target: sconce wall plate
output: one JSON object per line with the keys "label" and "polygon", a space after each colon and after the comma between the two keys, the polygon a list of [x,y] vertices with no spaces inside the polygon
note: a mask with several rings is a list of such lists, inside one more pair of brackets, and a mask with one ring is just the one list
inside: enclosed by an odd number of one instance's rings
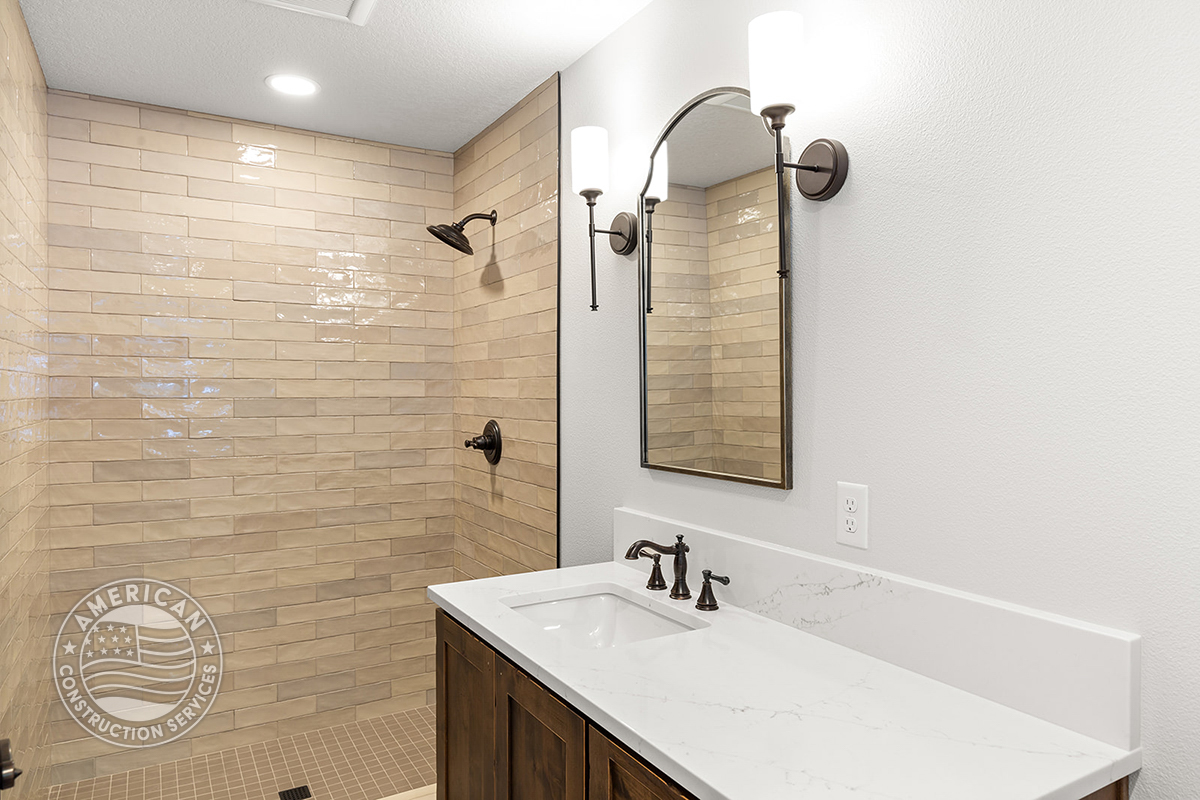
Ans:
{"label": "sconce wall plate", "polygon": [[609,234],[609,243],[614,253],[624,256],[633,253],[637,247],[637,232],[638,226],[637,219],[631,212],[620,212],[612,221]]}
{"label": "sconce wall plate", "polygon": [[[820,138],[807,145],[798,162],[804,167],[796,171],[797,188],[806,199],[818,201],[828,200],[837,194],[844,184],[848,173],[849,158],[846,148],[838,141],[826,138]],[[810,171],[809,167],[817,167]]]}

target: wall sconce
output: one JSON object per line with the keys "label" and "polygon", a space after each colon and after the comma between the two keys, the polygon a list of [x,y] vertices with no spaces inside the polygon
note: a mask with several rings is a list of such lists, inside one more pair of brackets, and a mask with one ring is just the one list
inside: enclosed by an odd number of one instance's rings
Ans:
{"label": "wall sconce", "polygon": [[651,181],[644,198],[644,205],[646,225],[645,237],[646,289],[646,313],[652,313],[652,264],[653,216],[659,203],[668,199],[669,191],[669,162],[668,143],[664,140],[653,157],[651,176]]}
{"label": "wall sconce", "polygon": [[797,164],[785,161],[783,153],[782,132],[788,116],[797,110],[797,101],[802,95],[795,56],[795,43],[803,37],[803,17],[796,12],[778,11],[757,17],[749,23],[749,67],[751,107],[763,117],[765,126],[774,134],[776,143],[776,168],[780,198],[783,209],[784,169],[789,168],[797,170],[797,187],[805,198],[818,201],[828,200],[837,194],[844,184],[848,171],[848,155],[845,147],[838,141],[825,138],[815,140],[804,149]]}
{"label": "wall sconce", "polygon": [[617,255],[630,255],[637,247],[637,218],[632,214],[622,211],[613,220],[611,230],[598,230],[595,225],[595,207],[597,198],[607,190],[609,181],[608,132],[603,127],[585,126],[574,129],[571,134],[572,156],[572,190],[586,199],[589,211],[589,228],[591,271],[592,311],[598,310],[596,287],[596,253],[595,238],[597,233],[609,235],[610,246]]}

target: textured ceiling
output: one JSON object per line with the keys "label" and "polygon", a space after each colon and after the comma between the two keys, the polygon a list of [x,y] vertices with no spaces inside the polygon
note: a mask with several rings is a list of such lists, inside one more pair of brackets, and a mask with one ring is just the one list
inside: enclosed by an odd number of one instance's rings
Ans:
{"label": "textured ceiling", "polygon": [[[566,67],[652,0],[379,0],[365,28],[242,0],[21,0],[21,4],[50,87],[386,142],[451,151],[464,144],[554,72]],[[323,91],[310,98],[282,97],[264,86],[265,77],[281,72],[302,74],[319,82]]]}

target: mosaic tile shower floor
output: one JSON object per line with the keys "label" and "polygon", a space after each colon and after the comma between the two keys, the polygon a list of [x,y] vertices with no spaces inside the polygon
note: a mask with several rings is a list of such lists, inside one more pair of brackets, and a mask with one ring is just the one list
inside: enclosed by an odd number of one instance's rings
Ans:
{"label": "mosaic tile shower floor", "polygon": [[48,800],[279,800],[279,791],[303,785],[308,785],[315,800],[380,800],[428,786],[436,781],[435,739],[436,719],[433,705],[418,709],[140,769],[51,787]]}

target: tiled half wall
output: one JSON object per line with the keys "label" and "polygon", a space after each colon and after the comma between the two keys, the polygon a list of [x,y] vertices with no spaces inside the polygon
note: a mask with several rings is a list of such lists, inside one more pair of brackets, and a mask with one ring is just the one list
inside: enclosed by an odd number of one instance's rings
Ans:
{"label": "tiled half wall", "polygon": [[491,467],[480,453],[458,448],[455,467],[456,519],[456,573],[459,578],[474,578],[556,567],[557,559],[557,404],[558,181],[559,173],[558,77],[551,78],[455,154],[455,217],[497,210],[498,222],[494,229],[475,221],[468,230],[476,254],[454,261],[455,417],[459,440],[478,435],[489,418],[501,422],[504,443],[501,463]]}

